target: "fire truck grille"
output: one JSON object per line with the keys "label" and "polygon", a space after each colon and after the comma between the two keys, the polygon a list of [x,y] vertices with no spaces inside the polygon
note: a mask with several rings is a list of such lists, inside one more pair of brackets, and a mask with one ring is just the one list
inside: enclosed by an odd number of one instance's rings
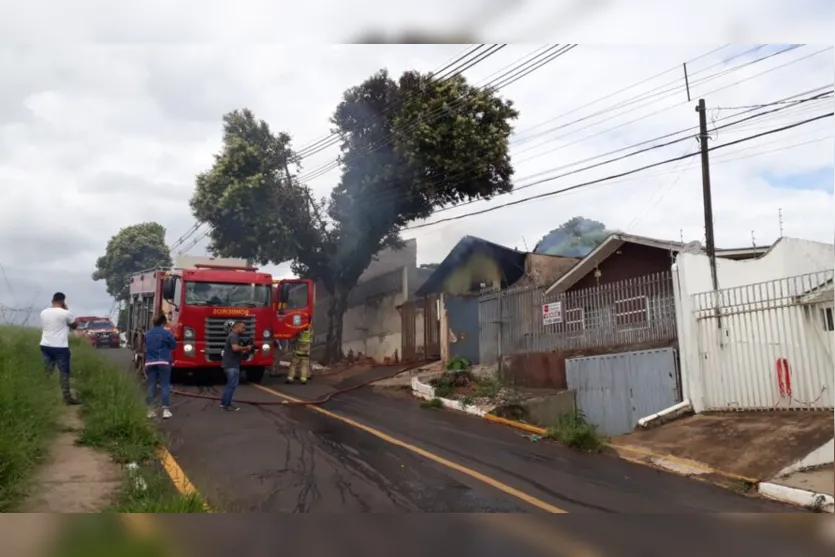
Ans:
{"label": "fire truck grille", "polygon": [[210,317],[205,319],[205,354],[207,360],[215,362],[222,360],[222,354],[231,324],[238,320],[243,321],[246,325],[246,330],[243,336],[246,339],[255,339],[255,317],[233,318],[226,318]]}

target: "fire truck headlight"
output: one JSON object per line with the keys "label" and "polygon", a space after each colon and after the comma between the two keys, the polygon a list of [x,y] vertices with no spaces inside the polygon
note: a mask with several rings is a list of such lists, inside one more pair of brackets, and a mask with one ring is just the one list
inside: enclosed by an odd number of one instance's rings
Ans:
{"label": "fire truck headlight", "polygon": [[264,354],[268,354],[270,352],[271,348],[269,344],[268,343],[264,343],[261,348],[261,349]]}
{"label": "fire truck headlight", "polygon": [[194,352],[194,345],[189,343],[185,344],[184,344],[183,348],[184,352],[188,355],[192,355]]}
{"label": "fire truck headlight", "polygon": [[271,338],[272,334],[271,330],[267,329],[263,331],[263,338],[266,339]]}
{"label": "fire truck headlight", "polygon": [[195,337],[195,333],[194,329],[186,327],[184,330],[184,338],[187,339],[194,339]]}
{"label": "fire truck headlight", "polygon": [[292,319],[292,324],[295,326],[300,326],[302,321],[302,318],[300,314],[295,314]]}

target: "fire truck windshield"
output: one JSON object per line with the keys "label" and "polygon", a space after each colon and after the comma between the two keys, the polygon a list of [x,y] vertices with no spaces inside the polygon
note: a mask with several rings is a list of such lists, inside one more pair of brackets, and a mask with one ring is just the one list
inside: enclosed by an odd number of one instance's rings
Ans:
{"label": "fire truck windshield", "polygon": [[262,284],[248,284],[193,282],[185,282],[185,305],[198,306],[252,307],[270,307],[270,285]]}

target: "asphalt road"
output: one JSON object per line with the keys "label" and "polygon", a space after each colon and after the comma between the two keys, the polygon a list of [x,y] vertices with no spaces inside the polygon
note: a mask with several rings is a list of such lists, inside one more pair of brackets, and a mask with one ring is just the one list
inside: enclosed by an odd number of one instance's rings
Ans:
{"label": "asphalt road", "polygon": [[[172,454],[198,489],[217,510],[238,513],[319,513],[311,535],[301,534],[310,523],[298,523],[298,519],[237,518],[209,528],[197,517],[168,519],[195,550],[216,551],[240,529],[260,525],[252,554],[275,554],[276,548],[298,547],[306,552],[338,550],[347,556],[345,536],[373,542],[378,549],[411,556],[449,546],[452,534],[461,551],[476,551],[485,555],[668,555],[742,554],[773,555],[817,555],[814,547],[800,549],[798,540],[773,530],[706,513],[796,513],[795,508],[755,498],[604,455],[586,455],[549,442],[534,442],[515,430],[451,411],[422,409],[414,398],[386,396],[366,388],[338,396],[322,406],[244,405],[238,413],[224,413],[215,401],[176,395],[173,405],[174,418],[163,423]],[[320,383],[288,387],[269,378],[263,386],[300,398],[317,398],[334,388]],[[255,386],[241,385],[235,398],[276,403],[282,399]],[[221,385],[177,387],[197,395],[220,395]],[[422,524],[420,539],[413,542],[398,524]],[[420,516],[411,513],[516,513],[512,515]],[[127,364],[126,351],[109,351],[111,356]],[[542,517],[542,511],[571,513],[564,517]],[[379,513],[365,520],[360,513]],[[333,514],[352,515],[334,521]],[[401,513],[405,521],[391,521]]]}

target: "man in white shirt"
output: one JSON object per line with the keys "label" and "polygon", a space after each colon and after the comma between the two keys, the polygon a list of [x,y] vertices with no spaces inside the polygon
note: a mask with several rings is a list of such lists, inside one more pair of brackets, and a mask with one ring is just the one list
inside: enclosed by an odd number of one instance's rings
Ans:
{"label": "man in white shirt", "polygon": [[79,403],[72,395],[70,389],[70,361],[69,338],[70,330],[75,328],[74,317],[68,309],[65,302],[66,298],[63,293],[58,292],[53,295],[51,307],[43,310],[40,315],[42,334],[40,345],[47,374],[51,375],[57,365],[59,370],[61,390],[66,404],[74,405]]}

